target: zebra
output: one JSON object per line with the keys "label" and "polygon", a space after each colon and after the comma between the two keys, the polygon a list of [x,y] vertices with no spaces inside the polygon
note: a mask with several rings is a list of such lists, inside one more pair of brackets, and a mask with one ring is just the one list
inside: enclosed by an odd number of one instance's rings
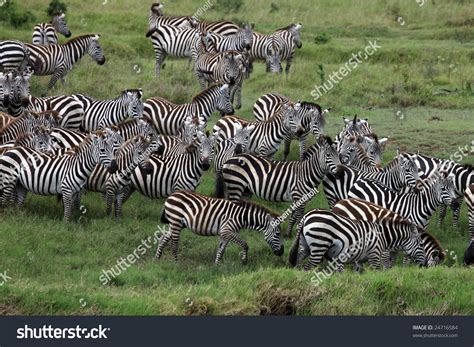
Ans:
{"label": "zebra", "polygon": [[246,48],[246,50],[250,50],[253,42],[253,33],[252,29],[250,25],[246,25],[242,28],[239,29],[237,33],[232,35],[224,36],[211,31],[207,31],[208,35],[209,48],[210,52],[221,52],[221,53],[232,50],[234,51],[243,52]]}
{"label": "zebra", "polygon": [[[298,102],[302,106],[298,111],[301,115],[301,125],[300,134],[289,139],[285,140],[284,159],[286,160],[289,154],[291,141],[296,138],[299,141],[300,155],[301,160],[306,149],[306,141],[310,132],[318,136],[324,133],[325,121],[325,116],[331,109],[322,109],[320,105],[310,102]],[[288,97],[275,93],[269,93],[261,96],[255,103],[253,107],[253,113],[257,121],[261,121],[269,119],[273,114],[278,113],[281,109],[283,104],[288,104],[292,102]]]}
{"label": "zebra", "polygon": [[285,73],[288,74],[289,72],[296,48],[302,48],[302,43],[300,37],[300,30],[303,24],[299,23],[294,23],[284,28],[279,29],[274,33],[281,36],[283,43],[280,50],[281,59],[286,61]]}
{"label": "zebra", "polygon": [[58,44],[58,39],[57,32],[63,35],[68,38],[72,35],[67,25],[65,19],[65,14],[62,12],[57,12],[52,14],[52,18],[51,23],[40,23],[35,26],[33,30],[32,39],[32,43],[37,45],[41,45]]}
{"label": "zebra", "polygon": [[164,60],[167,55],[174,57],[184,57],[191,58],[191,50],[197,43],[200,39],[201,35],[200,31],[195,29],[166,25],[164,26],[160,26],[149,31],[146,35],[146,37],[150,37],[155,52],[156,64],[155,72],[157,77],[160,77],[161,66]]}
{"label": "zebra", "polygon": [[195,74],[202,88],[206,88],[206,81],[209,86],[209,84],[217,81],[228,84],[230,88],[230,93],[231,103],[233,103],[235,95],[237,95],[236,109],[241,109],[241,94],[242,86],[246,71],[244,58],[242,54],[236,51],[227,51],[223,53],[211,53],[197,54],[194,68]]}
{"label": "zebra", "polygon": [[366,200],[381,206],[387,208],[409,220],[424,229],[429,224],[431,217],[440,204],[444,203],[449,204],[455,197],[455,189],[452,175],[448,175],[444,172],[440,173],[435,171],[428,180],[426,188],[418,192],[410,193],[402,193],[396,192],[381,183],[371,179],[361,179],[355,182],[349,192],[347,197]]}
{"label": "zebra", "polygon": [[338,150],[340,150],[341,144],[342,139],[347,136],[363,136],[367,135],[370,136],[374,134],[369,123],[367,119],[358,119],[356,114],[353,119],[353,120],[343,117],[344,129],[335,137],[335,142],[337,145]]}
{"label": "zebra", "polygon": [[268,35],[264,35],[253,31],[253,42],[250,51],[250,56],[251,66],[253,65],[253,61],[258,60],[264,60],[266,65],[266,72],[278,73],[282,73],[281,55],[284,44],[284,41],[280,34],[275,33]]}
{"label": "zebra", "polygon": [[[26,68],[22,73],[16,70],[12,70],[8,72],[7,76],[7,80],[9,80],[9,95],[5,95],[4,100],[8,101],[3,103],[5,107],[6,105],[7,112],[13,116],[17,117],[22,114],[29,104],[30,90],[30,83],[29,81],[33,73],[31,69]],[[42,111],[47,111],[45,110],[39,110]]]}
{"label": "zebra", "polygon": [[[338,202],[331,211],[339,215],[355,220],[361,220],[371,222],[378,222],[386,218],[398,219],[396,218],[403,218],[395,213],[370,202],[357,199],[346,199]],[[419,229],[421,239],[426,258],[426,267],[432,267],[438,265],[444,260],[445,254],[442,247],[437,239],[425,230]],[[395,258],[399,251],[394,249],[393,250],[384,252],[382,255],[383,264],[384,268],[389,268],[393,266]],[[409,263],[409,257],[405,256],[404,259],[404,264]]]}
{"label": "zebra", "polygon": [[51,131],[50,135],[52,139],[53,145],[54,150],[67,149],[71,149],[77,147],[84,141],[87,136],[87,134],[68,129],[66,129],[59,127],[54,127]]}
{"label": "zebra", "polygon": [[188,228],[195,233],[204,236],[219,236],[219,244],[215,259],[215,264],[220,264],[228,243],[233,242],[240,246],[243,251],[241,257],[242,263],[247,264],[248,248],[247,242],[240,238],[237,233],[241,229],[249,229],[262,232],[265,240],[275,255],[280,256],[285,252],[280,236],[280,228],[276,220],[278,216],[262,206],[249,202],[232,202],[225,199],[213,198],[187,191],[180,191],[172,194],[166,200],[162,217],[162,221],[170,224],[170,229],[159,241],[156,254],[158,260],[161,256],[164,248],[170,240],[173,257],[177,262],[178,256],[178,246],[180,234],[183,228]]}
{"label": "zebra", "polygon": [[66,74],[72,69],[73,65],[77,62],[87,53],[100,65],[104,64],[106,60],[102,49],[98,41],[100,36],[99,34],[92,34],[79,36],[71,39],[64,44],[53,44],[46,46],[42,46],[30,44],[25,44],[30,53],[30,58],[33,63],[35,75],[53,75],[48,85],[48,91],[53,88],[60,78],[64,83]]}
{"label": "zebra", "polygon": [[376,134],[374,139],[366,136],[345,136],[341,141],[340,153],[343,163],[359,170],[369,172],[376,172],[382,170],[379,164],[381,161],[382,148],[383,144],[379,143]]}
{"label": "zebra", "polygon": [[204,33],[212,33],[223,36],[227,36],[236,35],[241,29],[237,24],[231,21],[224,20],[216,21],[200,21],[193,15],[190,20],[191,27],[200,31]]}
{"label": "zebra", "polygon": [[385,250],[396,249],[401,249],[413,259],[417,264],[425,264],[426,258],[417,226],[410,222],[401,218],[385,218],[377,222],[371,222],[360,220],[353,220],[330,211],[314,209],[304,215],[299,224],[296,238],[290,250],[289,262],[292,267],[309,256],[309,261],[305,264],[304,269],[309,270],[321,262],[324,255],[328,253],[332,259],[337,258],[337,269],[341,269],[344,263],[358,263],[366,259],[374,269],[381,269],[383,265],[381,259],[382,254]]}
{"label": "zebra", "polygon": [[30,56],[30,51],[27,46],[27,45],[19,41],[13,40],[4,40],[0,42],[0,71],[15,70],[22,71],[28,67],[33,67],[33,62]]}
{"label": "zebra", "polygon": [[43,152],[48,152],[52,151],[52,146],[51,129],[40,125],[33,127],[32,133],[27,133],[17,137],[15,141],[4,143],[0,146],[0,154],[9,149],[9,148],[21,146],[31,148]]}
{"label": "zebra", "polygon": [[190,16],[165,16],[161,10],[163,7],[163,3],[153,3],[151,7],[149,16],[148,18],[149,30],[153,30],[158,27],[166,25],[170,26],[181,27],[191,27],[191,22],[195,23]]}
{"label": "zebra", "polygon": [[114,158],[112,147],[106,141],[96,134],[90,134],[80,146],[59,156],[52,156],[46,155],[30,150],[26,150],[26,154],[35,157],[34,162],[28,161],[24,162],[19,177],[16,191],[19,206],[22,206],[26,196],[27,191],[42,195],[62,195],[64,210],[64,215],[63,220],[66,222],[70,221],[72,211],[73,203],[80,204],[80,193],[88,178],[98,163],[107,166],[113,172],[116,168],[116,162]]}
{"label": "zebra", "polygon": [[[203,172],[210,168],[214,154],[214,136],[198,132],[197,136],[198,140],[193,147],[187,153],[170,157],[163,157],[152,154],[148,162],[151,166],[151,173],[145,176],[139,169],[135,169],[131,176],[133,188],[149,198],[154,199],[166,197],[170,196],[173,192],[181,190],[187,190],[191,191],[195,190],[199,183]],[[129,196],[133,191],[131,189]]]}
{"label": "zebra", "polygon": [[338,201],[348,198],[349,194],[349,190],[353,187],[355,183],[362,179],[369,178],[377,181],[393,190],[398,191],[405,187],[409,187],[415,190],[418,180],[419,182],[418,170],[413,161],[409,158],[398,155],[381,170],[374,170],[371,172],[358,170],[345,165],[342,166],[338,177],[331,175],[326,175],[323,181],[323,187],[329,208],[333,208]]}
{"label": "zebra", "polygon": [[179,131],[188,115],[197,115],[203,117],[206,122],[216,109],[225,114],[233,114],[234,110],[230,100],[230,90],[227,84],[222,85],[216,84],[206,89],[193,97],[191,103],[179,104],[175,104],[165,99],[156,97],[148,99],[144,102],[144,108],[143,115],[150,119],[158,133],[162,135],[176,135]]}
{"label": "zebra", "polygon": [[465,200],[467,204],[469,213],[469,236],[471,240],[474,240],[474,184],[470,184],[466,189],[464,193]]}
{"label": "zebra", "polygon": [[7,71],[6,73],[0,72],[0,111],[2,112],[6,112],[10,113],[9,107],[10,105],[10,98],[14,89],[14,84],[12,71]]}
{"label": "zebra", "polygon": [[217,142],[234,137],[237,130],[242,126],[248,126],[253,125],[254,127],[250,134],[249,143],[247,147],[247,152],[266,157],[271,157],[278,151],[279,147],[283,140],[291,138],[295,132],[297,132],[301,123],[299,115],[295,110],[299,108],[298,104],[294,105],[284,105],[280,114],[277,114],[265,121],[259,122],[251,122],[242,118],[231,116],[227,116],[223,117],[217,121],[213,128],[213,132],[218,135]]}
{"label": "zebra", "polygon": [[78,101],[82,103],[84,111],[84,117],[81,126],[81,131],[93,131],[116,125],[124,121],[128,118],[141,118],[143,115],[143,103],[141,99],[143,93],[141,89],[126,89],[116,99],[99,100],[80,94],[74,94],[73,97]]}
{"label": "zebra", "polygon": [[15,141],[19,137],[27,134],[32,132],[35,126],[43,125],[48,128],[52,127],[57,126],[57,121],[52,113],[50,112],[35,113],[30,111],[25,111],[21,116],[16,118],[5,126],[0,130],[0,145],[8,142]]}
{"label": "zebra", "polygon": [[226,196],[232,201],[239,201],[246,189],[259,198],[269,201],[283,201],[292,202],[291,215],[288,225],[286,235],[290,236],[293,227],[302,217],[306,203],[315,195],[315,190],[325,175],[329,172],[338,175],[340,163],[338,154],[330,139],[326,136],[321,136],[313,146],[317,148],[309,158],[300,162],[287,162],[275,161],[249,154],[239,154],[228,160],[224,165],[222,171],[223,179],[216,192],[216,196],[220,198]]}
{"label": "zebra", "polygon": [[[457,228],[459,225],[459,219],[464,193],[466,189],[470,184],[474,184],[474,167],[467,164],[462,165],[451,160],[440,159],[419,154],[412,154],[408,153],[404,155],[411,155],[415,157],[415,162],[419,169],[421,174],[419,175],[423,178],[427,177],[439,167],[443,167],[447,172],[455,176],[454,182],[456,190],[456,197],[453,201],[450,206],[453,212],[453,227]],[[447,206],[443,204],[440,209],[439,218],[437,222],[438,226],[441,226],[447,211]]]}
{"label": "zebra", "polygon": [[161,139],[160,155],[164,157],[169,156],[173,156],[186,153],[193,148],[197,140],[197,135],[199,131],[204,132],[205,130],[206,124],[203,117],[194,117],[188,116],[185,121],[178,134],[176,135],[162,135],[160,139]]}

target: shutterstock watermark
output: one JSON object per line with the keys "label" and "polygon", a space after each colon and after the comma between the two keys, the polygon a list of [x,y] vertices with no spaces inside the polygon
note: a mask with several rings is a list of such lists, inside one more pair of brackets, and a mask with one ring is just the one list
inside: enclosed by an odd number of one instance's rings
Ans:
{"label": "shutterstock watermark", "polygon": [[106,285],[114,278],[118,276],[136,262],[143,256],[144,256],[151,247],[157,244],[161,237],[169,231],[169,228],[167,227],[158,226],[158,228],[153,235],[149,236],[141,241],[140,245],[135,248],[134,251],[129,254],[125,257],[122,257],[116,261],[116,265],[113,266],[107,270],[103,269],[99,279],[102,285]]}
{"label": "shutterstock watermark", "polygon": [[467,144],[463,147],[459,146],[457,151],[452,154],[449,158],[452,161],[458,163],[460,162],[471,153],[473,153],[474,155],[474,140],[472,140],[470,144]]}
{"label": "shutterstock watermark", "polygon": [[369,45],[365,47],[364,51],[360,51],[356,53],[352,53],[352,57],[342,66],[336,71],[333,71],[329,77],[329,79],[321,85],[315,85],[315,88],[311,92],[311,96],[315,99],[313,100],[318,100],[321,96],[329,92],[336,85],[346,77],[353,71],[358,68],[360,64],[361,64],[378,51],[382,46],[378,45],[376,41],[369,41]]}
{"label": "shutterstock watermark", "polygon": [[209,0],[208,0],[200,7],[199,7],[193,15],[194,18],[198,19],[207,11],[212,7],[215,5]]}

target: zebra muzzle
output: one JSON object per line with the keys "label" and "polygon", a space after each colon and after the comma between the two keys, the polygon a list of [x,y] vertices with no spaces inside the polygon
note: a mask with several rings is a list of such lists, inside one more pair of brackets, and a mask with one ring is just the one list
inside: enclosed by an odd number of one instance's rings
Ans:
{"label": "zebra muzzle", "polygon": [[284,252],[284,247],[282,244],[281,246],[278,250],[274,251],[274,254],[277,256],[282,256]]}

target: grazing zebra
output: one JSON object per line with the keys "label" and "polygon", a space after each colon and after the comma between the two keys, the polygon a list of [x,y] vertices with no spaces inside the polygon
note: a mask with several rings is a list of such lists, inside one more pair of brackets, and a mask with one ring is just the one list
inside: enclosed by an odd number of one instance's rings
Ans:
{"label": "grazing zebra", "polygon": [[396,249],[401,249],[413,259],[417,264],[425,264],[425,255],[418,229],[414,224],[402,218],[385,218],[377,222],[371,222],[360,220],[353,220],[330,211],[314,209],[304,215],[299,224],[296,239],[291,248],[289,258],[290,265],[295,266],[309,256],[309,261],[305,264],[304,269],[308,270],[320,263],[324,255],[329,253],[333,259],[337,258],[337,269],[341,269],[344,263],[358,263],[367,259],[370,266],[377,270],[382,268],[382,254],[385,250]]}
{"label": "grazing zebra", "polygon": [[281,58],[282,48],[284,45],[284,41],[281,35],[275,33],[267,35],[260,34],[256,32],[253,32],[253,42],[250,50],[250,54],[251,66],[254,60],[264,60],[266,64],[266,72],[278,73],[282,73],[282,69]]}
{"label": "grazing zebra", "polygon": [[52,15],[51,23],[40,23],[35,26],[33,30],[32,39],[33,44],[39,45],[58,44],[58,39],[57,32],[63,35],[68,38],[72,35],[67,25],[65,19],[65,14],[61,12],[57,12]]}
{"label": "grazing zebra", "polygon": [[200,131],[197,136],[198,140],[195,144],[187,153],[170,157],[164,157],[151,155],[148,162],[151,166],[151,173],[145,176],[140,170],[136,169],[132,174],[132,184],[134,188],[147,197],[154,199],[167,197],[176,191],[183,190],[194,191],[199,184],[203,171],[209,169],[214,155],[214,136],[207,136]]}
{"label": "grazing zebra", "polygon": [[234,137],[238,129],[243,126],[254,126],[249,136],[249,143],[247,147],[247,152],[257,154],[266,157],[271,157],[277,152],[281,143],[286,139],[291,138],[300,126],[299,114],[295,110],[300,106],[297,104],[295,105],[284,105],[280,114],[277,114],[265,121],[259,122],[251,122],[239,117],[231,116],[227,116],[223,117],[217,121],[213,128],[213,132],[218,135],[217,142]]}
{"label": "grazing zebra", "polygon": [[33,67],[33,62],[30,56],[30,51],[27,46],[27,45],[19,41],[13,40],[5,40],[0,42],[0,71],[15,70],[22,71],[28,67]]}
{"label": "grazing zebra", "polygon": [[[356,199],[346,199],[338,202],[332,210],[332,212],[350,219],[357,220],[361,220],[371,222],[379,222],[385,218],[397,219],[402,217],[391,211],[374,204],[367,201]],[[424,230],[419,229],[420,235],[426,257],[426,266],[431,267],[435,266],[442,262],[445,256],[443,249],[436,238]],[[382,254],[383,265],[385,269],[393,266],[398,250],[394,249],[387,251]],[[409,263],[409,257],[405,256],[404,259],[404,264]]]}
{"label": "grazing zebra", "polygon": [[272,213],[266,208],[250,202],[232,202],[225,199],[213,198],[186,191],[174,193],[166,199],[165,206],[162,217],[162,221],[170,224],[170,230],[160,239],[157,249],[156,258],[160,258],[164,248],[170,240],[173,257],[177,262],[178,256],[178,246],[181,230],[186,227],[198,235],[207,236],[219,236],[220,240],[215,260],[216,265],[220,263],[228,243],[233,242],[240,246],[243,251],[241,257],[242,263],[247,263],[248,251],[248,243],[239,237],[238,231],[242,229],[249,229],[262,232],[265,240],[275,255],[280,256],[285,252],[280,236],[280,228],[276,220],[278,216]]}
{"label": "grazing zebra", "polygon": [[466,188],[464,195],[468,207],[469,219],[469,235],[471,240],[474,240],[474,184],[472,184]]}
{"label": "grazing zebra", "polygon": [[290,69],[294,54],[296,48],[302,48],[302,43],[300,37],[300,30],[302,26],[301,23],[295,23],[283,28],[279,29],[274,33],[281,36],[283,43],[280,50],[281,60],[286,62],[285,73],[288,74]]}
{"label": "grazing zebra", "polygon": [[74,64],[82,58],[87,53],[100,65],[105,64],[105,57],[102,49],[98,41],[100,36],[97,34],[79,36],[71,39],[64,44],[53,44],[46,46],[41,46],[30,44],[25,44],[29,50],[31,59],[33,63],[35,75],[53,75],[48,85],[48,90],[52,89],[60,78],[64,83],[66,74],[72,69]]}
{"label": "grazing zebra", "polygon": [[191,49],[197,44],[201,37],[201,33],[199,30],[187,28],[166,25],[164,26],[160,26],[149,31],[146,35],[146,37],[151,37],[151,41],[155,52],[156,62],[156,76],[159,77],[162,63],[167,55],[174,57],[184,57],[191,58]]}
{"label": "grazing zebra", "polygon": [[338,177],[331,175],[327,175],[323,181],[323,187],[326,198],[328,202],[329,208],[333,208],[338,201],[349,197],[349,190],[353,187],[355,183],[362,179],[369,178],[377,181],[395,191],[399,191],[403,188],[408,187],[414,189],[419,179],[417,168],[413,161],[405,157],[397,156],[381,170],[375,170],[371,172],[367,171],[362,171],[343,165]]}
{"label": "grazing zebra", "polygon": [[141,89],[127,89],[122,92],[121,95],[114,99],[98,100],[91,97],[80,94],[74,94],[73,97],[75,97],[77,101],[81,102],[84,110],[84,118],[81,126],[81,130],[86,131],[93,131],[119,124],[129,118],[141,118],[143,115],[143,103],[141,99],[143,93]]}
{"label": "grazing zebra", "polygon": [[227,197],[232,201],[239,201],[246,189],[259,198],[269,201],[283,202],[281,201],[293,202],[291,215],[286,234],[290,236],[293,225],[301,219],[307,201],[313,197],[316,189],[324,176],[329,172],[337,175],[340,164],[338,154],[330,139],[322,135],[314,146],[317,150],[309,158],[300,162],[288,162],[274,161],[249,154],[240,154],[228,160],[224,165],[222,171],[223,179],[216,192],[216,197]]}
{"label": "grazing zebra", "polygon": [[218,81],[229,85],[231,101],[233,104],[235,95],[237,95],[236,109],[241,109],[241,94],[242,86],[246,71],[244,58],[242,54],[236,51],[227,51],[223,53],[211,53],[197,54],[194,69],[196,76],[202,88],[206,88],[206,81],[208,85],[214,82]]}
{"label": "grazing zebra", "polygon": [[209,48],[210,52],[221,52],[221,53],[232,50],[234,51],[243,52],[246,48],[246,50],[250,50],[253,42],[253,33],[252,29],[249,25],[245,25],[243,28],[239,28],[238,32],[235,34],[226,36],[215,33],[216,32],[209,31],[207,36],[208,40]]}
{"label": "grazing zebra", "polygon": [[453,178],[450,174],[447,178],[445,173],[434,172],[431,177],[427,180],[425,188],[418,192],[412,193],[402,193],[396,192],[381,183],[371,179],[360,179],[354,183],[348,194],[348,198],[353,198],[366,200],[381,206],[387,208],[409,220],[424,229],[429,224],[431,217],[438,207],[443,203],[450,204],[455,197],[455,191]]}
{"label": "grazing zebra", "polygon": [[[302,130],[300,128],[300,134],[289,139],[285,140],[284,159],[286,160],[290,151],[291,140],[296,139],[299,141],[300,155],[301,160],[306,149],[306,143],[307,137],[311,131],[317,136],[324,133],[325,121],[325,116],[329,111],[331,109],[321,109],[320,105],[310,102],[298,102],[302,106],[298,111],[300,114]],[[255,103],[253,107],[253,111],[255,118],[259,121],[267,120],[274,114],[280,112],[283,104],[288,104],[292,102],[288,97],[275,93],[269,93],[261,96]]]}
{"label": "grazing zebra", "polygon": [[152,30],[158,27],[168,25],[166,26],[185,27],[191,27],[191,22],[195,23],[190,16],[165,16],[161,10],[163,7],[163,3],[153,3],[150,10],[150,13],[148,18],[149,30]]}
{"label": "grazing zebra", "polygon": [[[453,225],[456,229],[459,224],[459,215],[460,215],[464,192],[470,184],[474,184],[474,167],[467,164],[463,165],[450,160],[440,159],[419,154],[410,154],[408,153],[404,155],[413,155],[415,159],[415,162],[421,172],[420,176],[424,178],[428,177],[436,168],[441,167],[449,173],[455,176],[454,182],[456,190],[456,197],[450,205],[453,212]],[[438,222],[437,222],[440,227],[442,223],[447,211],[446,205],[441,205]]]}
{"label": "grazing zebra", "polygon": [[55,156],[46,155],[30,150],[26,150],[27,154],[35,157],[35,161],[25,161],[20,172],[16,191],[19,206],[22,206],[26,196],[27,191],[42,195],[62,195],[64,207],[64,221],[69,222],[71,215],[73,206],[73,202],[80,203],[80,193],[86,183],[87,179],[98,163],[108,167],[112,171],[116,170],[116,164],[113,153],[113,148],[106,141],[96,134],[90,134],[82,144],[78,147],[61,155]]}
{"label": "grazing zebra", "polygon": [[175,104],[165,99],[157,97],[148,99],[144,103],[144,110],[143,115],[150,119],[158,133],[164,135],[176,135],[179,131],[188,115],[200,115],[206,122],[216,109],[223,114],[233,114],[234,110],[230,100],[230,92],[228,84],[223,85],[215,85],[208,88],[193,97],[191,103],[179,104]]}

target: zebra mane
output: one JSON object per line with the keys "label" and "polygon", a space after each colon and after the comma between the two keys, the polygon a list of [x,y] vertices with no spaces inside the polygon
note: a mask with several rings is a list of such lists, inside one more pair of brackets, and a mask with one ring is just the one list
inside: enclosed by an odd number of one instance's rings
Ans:
{"label": "zebra mane", "polygon": [[277,213],[272,211],[265,207],[250,201],[246,201],[242,200],[241,201],[235,202],[234,203],[239,206],[244,208],[248,208],[255,209],[261,211],[263,211],[269,214],[274,218],[278,218],[279,216]]}
{"label": "zebra mane", "polygon": [[277,31],[290,30],[291,28],[296,26],[296,24],[292,23],[287,26],[276,30]]}
{"label": "zebra mane", "polygon": [[462,164],[464,165],[460,165],[465,169],[471,171],[473,171],[474,170],[474,166],[473,166],[470,164]]}
{"label": "zebra mane", "polygon": [[207,88],[203,90],[199,93],[192,97],[192,102],[198,101],[199,99],[203,98],[203,96],[207,94],[211,89],[214,89],[222,86],[222,84],[216,83],[213,84]]}
{"label": "zebra mane", "polygon": [[439,257],[441,261],[445,258],[445,253],[443,250],[443,248],[440,243],[439,240],[430,233],[426,231],[423,231],[423,235],[428,238],[431,242],[435,244],[436,247],[439,251]]}
{"label": "zebra mane", "polygon": [[65,45],[69,45],[81,40],[86,39],[88,38],[97,36],[97,34],[84,34],[86,35],[82,35],[72,38],[63,44]]}
{"label": "zebra mane", "polygon": [[322,109],[320,105],[315,103],[306,101],[304,101],[300,102],[301,106],[304,107],[312,108],[316,108],[320,114],[322,113]]}
{"label": "zebra mane", "polygon": [[[80,152],[85,145],[88,144],[92,141],[91,133],[90,132],[78,146],[77,146],[72,147],[66,150],[67,151],[63,153],[65,154],[74,155]],[[96,134],[100,137],[105,136],[105,131],[104,131],[98,130],[100,131],[95,131],[94,134]]]}

